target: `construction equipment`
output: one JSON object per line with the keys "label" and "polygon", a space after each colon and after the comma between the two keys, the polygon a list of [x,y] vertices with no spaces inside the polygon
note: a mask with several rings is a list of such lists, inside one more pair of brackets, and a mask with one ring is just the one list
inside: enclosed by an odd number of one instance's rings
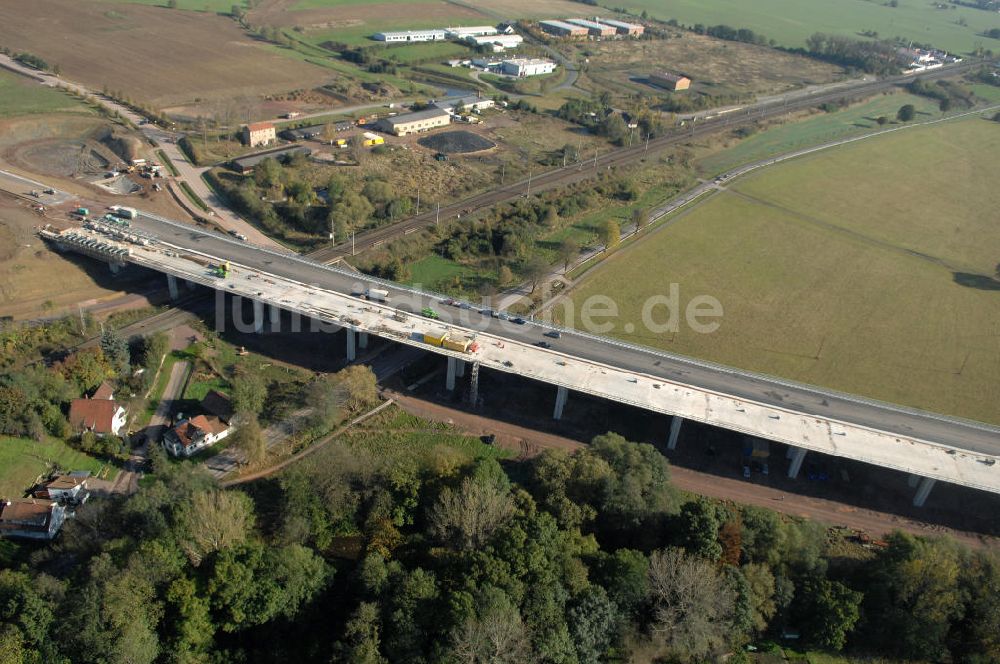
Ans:
{"label": "construction equipment", "polygon": [[229,276],[230,266],[230,262],[226,261],[223,265],[210,265],[210,270],[213,275],[220,278],[226,278]]}

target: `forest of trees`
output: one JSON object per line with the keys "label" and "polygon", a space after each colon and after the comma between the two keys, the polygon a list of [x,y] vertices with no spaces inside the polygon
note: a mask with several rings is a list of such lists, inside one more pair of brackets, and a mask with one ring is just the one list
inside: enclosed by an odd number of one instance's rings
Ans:
{"label": "forest of trees", "polygon": [[464,462],[444,446],[424,460],[401,454],[391,461],[343,446],[323,463],[294,465],[276,479],[223,491],[192,466],[173,464],[154,454],[151,481],[130,498],[91,501],[54,544],[36,549],[0,572],[0,659],[4,662],[88,663],[207,662],[493,662],[714,661],[731,652],[730,662],[748,662],[744,647],[793,630],[801,634],[800,646],[917,660],[986,663],[1000,659],[1000,563],[995,555],[964,549],[950,541],[893,534],[884,550],[857,557],[828,553],[825,527],[782,518],[767,510],[684,499],[670,486],[667,462],[655,448],[606,433],[575,454],[548,451],[531,461],[501,465],[493,457]]}

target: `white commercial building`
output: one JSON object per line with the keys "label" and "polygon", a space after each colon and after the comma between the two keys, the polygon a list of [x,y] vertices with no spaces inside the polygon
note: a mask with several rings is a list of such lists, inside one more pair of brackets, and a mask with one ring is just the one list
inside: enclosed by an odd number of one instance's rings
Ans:
{"label": "white commercial building", "polygon": [[476,36],[467,37],[466,41],[476,46],[494,46],[494,51],[520,47],[523,42],[523,37],[516,34],[510,35]]}
{"label": "white commercial building", "polygon": [[544,59],[526,58],[515,58],[506,60],[501,63],[501,72],[506,75],[518,77],[523,77],[546,74],[552,73],[556,68],[556,64],[552,61]]}
{"label": "white commercial building", "polygon": [[374,39],[388,43],[415,42],[421,42],[445,40],[447,38],[446,31],[442,29],[431,29],[429,30],[401,31],[391,32],[383,32],[375,33]]}
{"label": "white commercial building", "polygon": [[473,26],[468,27],[447,28],[446,31],[448,37],[461,40],[471,37],[495,35],[499,32],[494,26]]}

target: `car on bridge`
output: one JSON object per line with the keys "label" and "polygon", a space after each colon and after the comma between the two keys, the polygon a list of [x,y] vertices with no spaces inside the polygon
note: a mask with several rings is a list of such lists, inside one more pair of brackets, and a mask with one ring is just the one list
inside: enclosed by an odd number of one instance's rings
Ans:
{"label": "car on bridge", "polygon": [[439,314],[432,308],[427,307],[423,308],[421,312],[423,316],[433,319],[439,319]]}

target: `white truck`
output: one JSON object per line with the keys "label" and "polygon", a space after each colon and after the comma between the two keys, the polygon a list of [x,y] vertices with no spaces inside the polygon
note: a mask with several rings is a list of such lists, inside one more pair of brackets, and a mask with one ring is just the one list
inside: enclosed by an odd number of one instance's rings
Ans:
{"label": "white truck", "polygon": [[371,288],[367,288],[366,295],[367,299],[371,301],[388,302],[389,298],[389,293],[387,290]]}

